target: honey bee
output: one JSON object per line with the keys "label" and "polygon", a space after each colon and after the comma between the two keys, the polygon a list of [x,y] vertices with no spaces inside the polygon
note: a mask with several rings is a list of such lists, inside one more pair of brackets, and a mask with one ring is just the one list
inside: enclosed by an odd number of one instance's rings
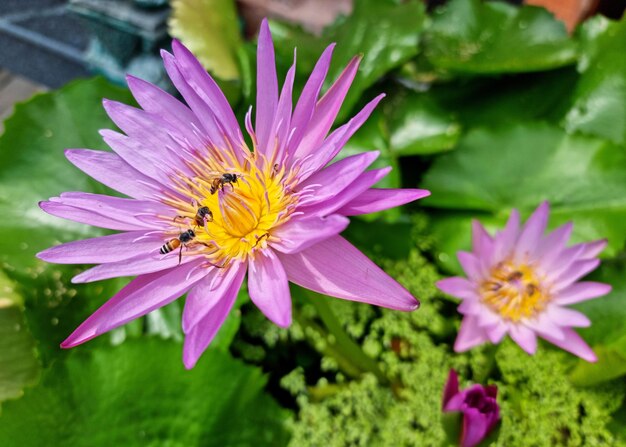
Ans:
{"label": "honey bee", "polygon": [[179,266],[182,260],[182,247],[193,241],[196,235],[193,230],[189,229],[179,235],[180,237],[171,239],[164,244],[159,250],[160,254],[164,255],[169,253],[179,248],[180,246],[179,259]]}
{"label": "honey bee", "polygon": [[224,190],[224,184],[230,184],[234,191],[233,183],[238,183],[238,178],[237,174],[229,173],[225,173],[220,176],[216,177],[212,179],[211,184],[210,193],[213,194],[219,189]]}
{"label": "honey bee", "polygon": [[196,226],[199,227],[204,227],[206,232],[208,233],[207,223],[213,221],[213,214],[210,209],[206,206],[198,207],[196,214],[193,219]]}

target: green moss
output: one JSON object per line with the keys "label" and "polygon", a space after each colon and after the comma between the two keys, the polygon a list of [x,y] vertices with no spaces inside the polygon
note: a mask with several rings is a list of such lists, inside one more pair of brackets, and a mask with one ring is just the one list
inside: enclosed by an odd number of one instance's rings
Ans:
{"label": "green moss", "polygon": [[460,373],[463,387],[473,382],[498,384],[503,418],[500,435],[494,446],[596,446],[621,445],[607,429],[612,413],[620,407],[626,391],[624,384],[611,383],[603,387],[579,389],[568,382],[566,372],[571,360],[570,355],[543,345],[535,356],[529,356],[512,342],[506,341],[499,346],[482,346],[461,355],[452,352],[451,348],[460,320],[454,305],[443,299],[433,285],[438,278],[437,270],[415,249],[406,261],[384,261],[385,268],[423,302],[420,310],[410,313],[376,309],[361,304],[336,301],[331,304],[344,323],[346,331],[361,343],[366,353],[379,361],[380,367],[397,384],[393,389],[380,386],[372,375],[364,374],[361,379],[338,383],[321,382],[306,388],[302,372],[295,372],[285,379],[284,386],[296,396],[300,411],[293,427],[291,446],[442,446],[445,438],[440,421],[441,394],[449,370],[452,366]]}

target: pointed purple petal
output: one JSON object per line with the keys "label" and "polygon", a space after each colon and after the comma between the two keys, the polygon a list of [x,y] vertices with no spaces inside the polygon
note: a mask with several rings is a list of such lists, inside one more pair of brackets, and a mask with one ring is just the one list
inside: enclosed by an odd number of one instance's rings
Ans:
{"label": "pointed purple petal", "polygon": [[381,152],[375,151],[361,153],[347,157],[334,163],[321,171],[310,177],[298,186],[302,189],[314,185],[320,185],[315,188],[314,200],[312,203],[318,203],[326,201],[338,194],[355,181],[378,157]]}
{"label": "pointed purple petal", "polygon": [[408,291],[389,276],[351,244],[339,235],[318,243],[307,249],[298,253],[289,255],[278,254],[284,266],[290,281],[319,293],[354,301],[363,302],[379,306],[406,311],[416,310],[419,303]]}
{"label": "pointed purple petal", "polygon": [[487,431],[487,420],[484,414],[475,408],[468,408],[463,413],[463,427],[461,437],[461,447],[476,447],[485,436]]}
{"label": "pointed purple petal", "polygon": [[205,268],[200,267],[203,261],[198,261],[165,271],[141,276],[135,279],[102,306],[78,327],[60,346],[64,348],[74,347],[104,333],[168,304],[183,294],[208,272]]}
{"label": "pointed purple petal", "polygon": [[601,261],[597,259],[591,259],[589,260],[583,260],[572,263],[570,267],[564,272],[560,274],[552,286],[552,292],[559,292],[597,268]]}
{"label": "pointed purple petal", "polygon": [[275,117],[278,101],[278,85],[276,72],[274,48],[272,38],[267,19],[263,19],[259,33],[257,55],[257,83],[256,114],[255,129],[261,153],[268,153],[272,144],[270,140],[271,127]]}
{"label": "pointed purple petal", "polygon": [[65,155],[69,161],[81,170],[99,182],[111,188],[131,197],[139,199],[153,198],[160,189],[158,183],[145,176],[121,159],[118,155],[108,152],[83,149],[69,149],[65,151]]}
{"label": "pointed purple petal", "polygon": [[[115,262],[111,262],[93,267],[77,275],[72,278],[72,283],[85,283],[118,277],[141,275],[165,270],[179,265],[178,250],[165,255],[160,255],[159,250],[162,245],[157,243],[153,246],[151,250],[145,253],[141,253],[131,258]],[[183,255],[181,265],[189,263],[195,259]]]}
{"label": "pointed purple petal", "polygon": [[312,153],[319,147],[331,128],[351,84],[357,72],[361,57],[358,56],[353,58],[331,87],[319,101],[316,106],[313,116],[310,121],[305,134],[295,153],[295,158],[302,158]]}
{"label": "pointed purple petal", "polygon": [[318,97],[329,68],[332,55],[335,44],[330,44],[324,51],[317,62],[303,89],[294,111],[291,124],[293,131],[289,146],[289,152],[292,152],[300,143],[310,120],[313,114]]}
{"label": "pointed purple petal", "polygon": [[367,190],[363,193],[353,199],[336,212],[346,216],[351,216],[371,213],[396,207],[431,195],[429,191],[420,189],[376,189],[372,188]]}
{"label": "pointed purple petal", "polygon": [[520,263],[533,258],[535,253],[540,247],[540,242],[545,231],[549,215],[549,206],[548,202],[543,202],[533,213],[526,222],[517,241],[515,252],[515,257]]}
{"label": "pointed purple petal", "polygon": [[442,408],[446,406],[450,399],[455,395],[459,393],[459,389],[458,376],[455,370],[451,369],[449,372],[448,378],[444,388],[442,404]]}
{"label": "pointed purple petal", "polygon": [[591,349],[585,342],[574,330],[565,327],[564,331],[565,337],[561,340],[559,340],[549,336],[542,335],[542,338],[555,345],[589,362],[597,362],[597,357]]}
{"label": "pointed purple petal", "polygon": [[95,264],[121,261],[135,256],[139,253],[147,252],[161,245],[164,238],[161,234],[146,234],[140,231],[133,231],[66,243],[49,248],[37,254],[38,258],[48,262],[63,264]]}
{"label": "pointed purple petal", "polygon": [[472,253],[463,251],[457,252],[457,257],[461,266],[468,277],[472,282],[478,283],[482,282],[485,276],[480,260],[477,256]]}
{"label": "pointed purple petal", "polygon": [[303,206],[300,210],[308,215],[326,216],[334,213],[356,197],[363,193],[383,178],[391,171],[390,167],[370,170],[363,173],[347,187],[333,197],[323,202],[315,203],[311,205]]}
{"label": "pointed purple petal", "polygon": [[[214,338],[230,312],[236,300],[241,281],[233,281],[230,287],[222,297],[208,311],[201,321],[197,324],[186,334],[183,349],[183,363],[187,369],[193,368],[201,355],[206,349]],[[245,268],[241,269],[245,274]]]}
{"label": "pointed purple petal", "polygon": [[472,316],[465,316],[462,321],[457,337],[454,344],[454,351],[458,353],[466,351],[489,340],[483,328],[479,326],[476,318]]}
{"label": "pointed purple petal", "polygon": [[[280,96],[270,135],[270,147],[277,149],[273,159],[281,164],[284,158],[288,137],[291,127],[292,95],[295,73],[296,63],[294,54],[294,63],[288,71],[286,77]],[[264,152],[269,157],[273,154],[270,152]]]}
{"label": "pointed purple petal", "polygon": [[[306,178],[311,172],[315,172],[328,164],[340,151],[359,128],[363,125],[379,102],[383,99],[385,95],[381,94],[371,101],[356,115],[345,124],[334,131],[323,142],[319,147],[313,148],[312,157],[302,163],[302,179]],[[307,155],[303,154],[299,157],[304,157]]]}
{"label": "pointed purple petal", "polygon": [[568,305],[595,298],[608,294],[612,288],[610,285],[596,282],[578,282],[571,285],[558,293],[554,298],[554,303],[561,305]]}
{"label": "pointed purple petal", "polygon": [[520,324],[511,324],[509,330],[509,334],[514,341],[525,351],[529,354],[533,355],[536,351],[537,347],[537,338],[534,332],[530,329]]}
{"label": "pointed purple petal", "polygon": [[146,230],[146,224],[137,225],[106,217],[92,211],[78,208],[61,203],[52,201],[43,201],[38,204],[42,210],[51,215],[73,221],[107,229],[122,231],[129,231]]}
{"label": "pointed purple petal", "polygon": [[494,238],[493,263],[496,263],[507,259],[511,254],[519,234],[520,218],[519,213],[515,208],[511,212],[509,219],[504,229],[500,232],[498,232]]}
{"label": "pointed purple petal", "polygon": [[272,231],[272,238],[279,238],[279,242],[271,242],[271,246],[280,252],[288,254],[297,252],[306,249],[315,244],[323,240],[341,233],[349,225],[349,219],[339,215],[332,215],[325,218],[315,217],[304,219],[293,219]]}
{"label": "pointed purple petal", "polygon": [[582,259],[591,259],[596,257],[606,248],[608,241],[606,240],[600,240],[588,243],[578,244],[583,247],[583,248],[579,256]]}
{"label": "pointed purple petal", "polygon": [[193,329],[221,300],[229,298],[226,296],[234,290],[235,297],[242,284],[246,271],[245,267],[238,263],[233,263],[226,269],[220,269],[216,268],[210,269],[208,274],[189,292],[185,304],[182,322],[183,332],[187,333]]}
{"label": "pointed purple petal", "polygon": [[183,45],[178,40],[174,39],[172,43],[172,47],[177,64],[180,68],[181,73],[190,87],[209,107],[212,111],[224,132],[228,136],[230,141],[234,145],[241,143],[243,139],[239,125],[231,107],[223,93],[213,78],[207,72],[191,52]]}
{"label": "pointed purple petal", "polygon": [[194,127],[199,128],[200,126],[197,118],[189,108],[171,95],[155,85],[131,75],[126,75],[127,83],[133,95],[141,107],[148,112],[154,113],[172,125],[190,130]]}
{"label": "pointed purple petal", "polygon": [[287,276],[281,262],[271,250],[264,251],[255,253],[255,257],[249,261],[248,274],[248,288],[251,300],[263,313],[267,318],[279,326],[285,328],[291,325],[292,317],[292,305]]}
{"label": "pointed purple petal", "polygon": [[462,299],[472,299],[477,298],[477,293],[475,284],[463,277],[450,277],[436,282],[436,286],[442,291],[447,294]]}
{"label": "pointed purple petal", "polygon": [[587,316],[575,310],[558,306],[558,305],[550,304],[546,310],[547,314],[554,323],[566,327],[588,327],[592,324]]}

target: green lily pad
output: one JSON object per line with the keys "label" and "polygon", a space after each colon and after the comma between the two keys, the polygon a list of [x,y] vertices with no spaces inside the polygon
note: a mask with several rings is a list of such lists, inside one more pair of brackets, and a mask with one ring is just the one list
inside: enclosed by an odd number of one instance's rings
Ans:
{"label": "green lily pad", "polygon": [[185,371],[180,360],[180,347],[177,343],[144,338],[127,342],[117,347],[102,348],[87,354],[76,352],[64,361],[55,363],[36,388],[27,391],[22,399],[6,403],[0,422],[0,445],[25,447],[42,445],[92,447],[117,445],[130,446],[170,446],[174,447],[244,445],[286,446],[289,436],[283,421],[290,415],[262,391],[267,381],[259,369],[248,366],[219,351],[209,350],[192,371]]}
{"label": "green lily pad", "polygon": [[[553,228],[568,221],[574,221],[573,242],[607,238],[609,244],[604,256],[611,256],[621,250],[626,239],[626,152],[606,141],[587,137],[566,135],[561,129],[545,124],[522,124],[496,129],[473,129],[461,140],[456,150],[437,159],[425,177],[422,187],[431,191],[433,195],[423,200],[423,205],[444,209],[474,213],[482,212],[504,221],[512,208],[517,208],[527,217],[544,199],[552,203],[549,227]],[[459,231],[466,231],[467,222],[459,221]]]}
{"label": "green lily pad", "polygon": [[565,125],[569,131],[577,131],[602,137],[622,145],[626,142],[626,20],[613,22],[598,16],[584,26],[587,38],[583,49],[578,67],[582,75],[573,95],[574,101],[572,108],[565,117]]}
{"label": "green lily pad", "polygon": [[577,44],[568,36],[564,24],[556,19],[544,9],[530,6],[518,7],[502,2],[483,2],[479,0],[453,0],[433,12],[431,25],[424,35],[425,55],[432,65],[441,70],[461,74],[493,74],[527,72],[547,70],[574,63],[577,55]]}

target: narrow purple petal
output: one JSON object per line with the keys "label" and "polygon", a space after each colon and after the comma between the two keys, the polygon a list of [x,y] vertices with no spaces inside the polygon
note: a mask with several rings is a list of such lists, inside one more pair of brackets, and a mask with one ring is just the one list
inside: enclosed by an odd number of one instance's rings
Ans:
{"label": "narrow purple petal", "polygon": [[125,162],[124,160],[114,153],[84,149],[69,149],[64,152],[69,161],[81,170],[99,182],[111,188],[131,197],[138,199],[145,199],[154,197],[160,188],[157,182],[145,176]]}
{"label": "narrow purple petal", "polygon": [[559,324],[559,322],[555,321],[547,312],[543,312],[533,318],[524,319],[523,324],[540,336],[547,335],[559,340],[564,338],[563,328]]}
{"label": "narrow purple petal", "polygon": [[463,424],[460,447],[476,447],[485,436],[487,431],[487,420],[484,414],[475,408],[468,408],[463,413]]}
{"label": "narrow purple petal", "polygon": [[162,244],[164,237],[160,234],[147,234],[141,231],[133,231],[88,239],[74,241],[49,248],[37,254],[38,258],[48,262],[63,264],[94,264],[116,262],[134,257],[139,253],[146,253]]}
{"label": "narrow purple petal", "polygon": [[[114,222],[119,222],[118,226],[123,228],[110,228],[125,231],[131,231],[135,229],[158,229],[164,226],[162,221],[155,216],[169,216],[173,219],[175,215],[175,211],[159,202],[150,200],[138,200],[97,194],[78,192],[66,192],[57,197],[51,198],[49,202],[85,211]],[[139,216],[147,216],[154,217],[153,221],[146,221],[138,219]]]}
{"label": "narrow purple petal", "polygon": [[361,153],[347,157],[334,163],[326,168],[310,177],[300,185],[300,188],[310,187],[313,185],[317,185],[312,203],[318,203],[326,201],[338,194],[355,181],[376,159],[381,152],[375,151]]}
{"label": "narrow purple petal", "polygon": [[472,316],[465,316],[462,321],[457,337],[454,344],[454,352],[463,352],[468,350],[489,340],[484,329],[479,326],[476,318]]}
{"label": "narrow purple petal", "polygon": [[556,305],[550,305],[546,310],[547,314],[554,323],[561,326],[574,327],[587,327],[591,325],[591,322],[587,316],[578,311]]}
{"label": "narrow purple petal", "polygon": [[543,238],[537,251],[536,257],[542,262],[546,262],[548,257],[554,258],[561,250],[565,248],[573,229],[573,223],[568,222],[553,231]]}
{"label": "narrow purple petal", "polygon": [[480,261],[478,257],[472,253],[463,251],[459,251],[457,254],[457,257],[461,266],[467,275],[470,280],[477,283],[481,282],[484,278],[484,272]]}
{"label": "narrow purple petal", "polygon": [[336,236],[320,242],[307,249],[295,254],[288,255],[278,254],[284,266],[290,281],[319,293],[349,300],[367,303],[398,310],[407,311],[415,310],[419,306],[419,302],[404,288],[341,236]]}
{"label": "narrow purple petal", "polygon": [[[294,54],[294,62],[290,69],[288,70],[278,103],[276,112],[270,134],[270,147],[277,148],[273,158],[277,162],[282,163],[284,157],[291,125],[292,99],[292,94],[295,75],[296,63]],[[270,152],[265,152],[267,156],[273,155]]]}
{"label": "narrow purple petal", "polygon": [[429,196],[430,192],[426,190],[418,189],[376,189],[372,188],[367,190],[353,199],[337,211],[340,215],[351,216],[371,213],[397,207],[416,200]]}
{"label": "narrow purple petal", "polygon": [[[193,368],[201,355],[206,349],[212,341],[231,310],[236,300],[241,282],[236,280],[231,283],[230,287],[218,301],[209,309],[204,317],[186,334],[183,349],[183,363],[187,369]],[[240,269],[245,275],[245,267]],[[243,273],[240,278],[243,279]]]}
{"label": "narrow purple petal", "polygon": [[256,114],[255,129],[261,153],[269,153],[272,142],[270,141],[272,124],[275,116],[278,102],[278,84],[276,72],[274,48],[270,30],[267,19],[264,19],[261,24],[258,40],[257,59],[257,83]]}
{"label": "narrow purple petal", "polygon": [[449,372],[448,378],[445,385],[443,395],[442,404],[442,408],[446,407],[447,404],[452,397],[459,393],[459,387],[458,376],[455,370],[451,369]]}
{"label": "narrow purple petal", "polygon": [[333,215],[323,218],[315,217],[304,219],[293,219],[272,231],[272,238],[279,238],[279,242],[271,241],[271,246],[280,252],[288,254],[297,252],[306,249],[320,241],[339,234],[348,226],[350,220],[345,217],[338,215]]}
{"label": "narrow purple petal", "polygon": [[[165,69],[171,81],[183,97],[198,119],[212,146],[221,148],[223,151],[230,147],[225,137],[224,131],[219,124],[214,112],[205,101],[201,99],[193,88],[189,85],[182,72],[174,56],[165,51],[161,51]],[[235,155],[239,154],[236,151]]]}
{"label": "narrow purple petal", "polygon": [[563,329],[565,335],[562,340],[556,339],[550,336],[542,335],[542,338],[559,347],[589,362],[596,362],[597,358],[595,354],[582,338],[573,330],[568,328]]}
{"label": "narrow purple petal", "polygon": [[126,75],[127,83],[133,95],[141,107],[148,112],[154,113],[172,125],[190,131],[194,128],[201,128],[197,118],[189,108],[171,95],[153,84],[130,75]]}
{"label": "narrow purple petal", "polygon": [[511,324],[509,328],[509,334],[514,341],[525,351],[529,354],[533,355],[536,351],[537,347],[537,338],[534,332],[530,329],[520,324]]}
{"label": "narrow purple petal", "polygon": [[478,297],[475,284],[463,277],[450,277],[436,282],[436,286],[445,293],[461,299],[473,299]]}
{"label": "narrow purple petal", "polygon": [[207,270],[201,267],[203,261],[201,260],[162,272],[140,276],[130,283],[102,306],[75,330],[60,346],[64,348],[74,347],[115,328],[144,315],[171,302],[183,294],[206,274]]}
{"label": "narrow purple petal", "polygon": [[495,263],[505,260],[510,256],[513,250],[514,246],[519,234],[520,220],[519,212],[515,209],[512,209],[509,219],[504,229],[500,232],[498,232],[494,238],[494,248],[492,261]]}
{"label": "narrow purple petal", "polygon": [[[302,178],[306,178],[309,174],[308,173],[317,171],[329,163],[340,151],[354,134],[364,123],[369,117],[374,109],[386,95],[382,94],[371,101],[356,115],[345,124],[334,131],[322,142],[320,146],[312,148],[312,152],[308,155],[314,155],[303,162],[302,166],[302,170],[304,174]],[[306,153],[299,156],[305,157]]]}
{"label": "narrow purple petal", "polygon": [[234,290],[235,298],[241,285],[246,272],[246,268],[239,263],[231,263],[227,269],[220,269],[216,268],[210,269],[208,274],[189,292],[185,304],[182,323],[183,332],[188,333],[223,299],[228,299],[228,294]]}
{"label": "narrow purple petal", "polygon": [[78,208],[61,203],[52,201],[43,201],[39,203],[40,208],[47,213],[57,217],[102,228],[121,231],[127,231],[146,230],[146,224],[138,225],[121,221],[116,219],[106,217],[92,211]]}
{"label": "narrow purple petal", "polygon": [[559,292],[597,268],[600,263],[599,259],[592,259],[588,260],[583,260],[575,262],[564,272],[562,273],[554,283],[552,287],[552,292]]}
{"label": "narrow purple petal", "polygon": [[580,282],[573,284],[559,292],[554,298],[554,302],[559,305],[568,305],[595,298],[608,294],[612,288],[610,285],[596,282]]}
{"label": "narrow purple petal", "polygon": [[392,170],[388,167],[366,171],[350,184],[350,185],[328,200],[310,205],[301,207],[301,211],[308,215],[326,216],[335,213],[342,207],[374,185],[383,178]]}
{"label": "narrow purple petal", "polygon": [[215,81],[207,72],[191,52],[183,45],[178,40],[174,39],[172,43],[172,48],[181,73],[190,87],[209,107],[217,118],[220,126],[228,137],[231,143],[235,145],[243,141],[241,131],[233,111],[225,96]]}
{"label": "narrow purple petal", "polygon": [[263,313],[267,318],[279,326],[285,328],[291,325],[292,319],[292,305],[288,282],[287,275],[283,266],[272,250],[265,250],[256,253],[254,258],[249,261],[248,274],[248,288],[251,300]]}
{"label": "narrow purple petal", "polygon": [[[156,243],[148,252],[136,254],[134,257],[115,262],[111,262],[93,267],[77,275],[72,278],[72,283],[85,283],[117,277],[142,275],[168,269],[179,265],[179,255],[177,250],[166,255],[160,255],[159,250],[163,244],[163,240],[161,243]],[[190,257],[183,256],[180,265],[190,263],[193,259]]]}
{"label": "narrow purple petal", "polygon": [[481,260],[485,258],[489,259],[494,242],[493,238],[489,235],[485,229],[479,221],[473,218],[472,223],[472,249],[473,253],[477,255]]}
{"label": "narrow purple petal", "polygon": [[107,145],[128,164],[135,167],[142,174],[163,186],[171,183],[170,175],[173,173],[171,169],[167,168],[167,160],[170,159],[170,155],[164,155],[164,151],[153,151],[143,144],[132,138],[111,130],[106,129],[99,132]]}
{"label": "narrow purple petal", "polygon": [[591,259],[596,257],[606,248],[608,241],[606,240],[600,240],[588,243],[580,244],[583,248],[583,249],[579,255],[581,259]]}
{"label": "narrow purple petal", "polygon": [[485,327],[484,330],[488,338],[491,343],[496,344],[500,343],[503,338],[507,332],[508,327],[503,321],[499,321],[498,323],[492,326]]}
{"label": "narrow purple petal", "polygon": [[291,123],[293,134],[290,140],[289,148],[289,152],[298,147],[300,143],[311,118],[314,112],[318,97],[327,74],[335,44],[330,44],[324,51],[318,60],[303,89],[294,111]]}
{"label": "narrow purple petal", "polygon": [[358,56],[353,58],[331,87],[319,101],[316,106],[313,116],[310,121],[305,134],[295,153],[295,158],[302,158],[314,152],[320,145],[328,133],[338,113],[350,86],[357,72],[361,57]]}
{"label": "narrow purple petal", "polygon": [[541,204],[533,213],[526,222],[517,241],[515,252],[515,257],[519,262],[523,262],[534,257],[535,252],[539,247],[539,243],[545,231],[549,214],[549,205],[547,201]]}

